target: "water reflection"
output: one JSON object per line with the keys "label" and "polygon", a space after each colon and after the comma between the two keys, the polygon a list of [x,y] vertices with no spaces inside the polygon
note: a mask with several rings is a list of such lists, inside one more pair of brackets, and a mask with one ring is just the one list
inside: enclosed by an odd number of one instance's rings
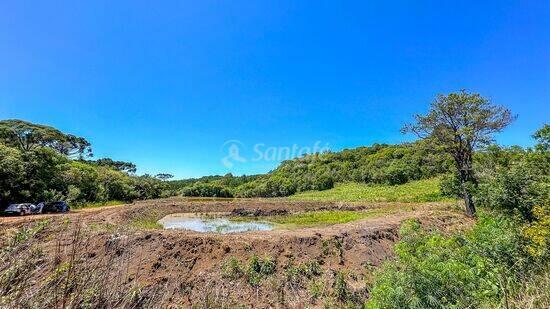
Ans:
{"label": "water reflection", "polygon": [[227,218],[222,217],[218,218],[210,218],[193,216],[188,214],[173,214],[165,217],[158,222],[163,225],[165,229],[183,229],[201,232],[211,232],[223,234],[253,231],[267,231],[273,229],[273,223],[256,221],[250,222],[233,221]]}

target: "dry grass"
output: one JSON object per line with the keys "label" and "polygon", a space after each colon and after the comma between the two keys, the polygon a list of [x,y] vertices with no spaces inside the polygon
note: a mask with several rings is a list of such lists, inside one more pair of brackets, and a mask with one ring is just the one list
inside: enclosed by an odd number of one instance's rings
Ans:
{"label": "dry grass", "polygon": [[[116,308],[127,308],[146,307],[153,304],[160,294],[154,289],[149,289],[130,282],[137,274],[129,272],[130,257],[124,252],[125,238],[119,235],[109,239],[99,259],[88,256],[86,248],[90,246],[94,236],[84,232],[79,224],[65,231],[56,231],[47,228],[40,222],[33,226],[17,230],[10,238],[11,245],[5,246],[0,255],[0,307],[5,308]],[[60,237],[55,243],[55,251],[47,255],[40,246],[41,239],[49,234],[61,232],[67,237]]]}
{"label": "dry grass", "polygon": [[515,298],[512,299],[510,304],[512,308],[523,309],[550,308],[550,265],[546,265],[543,270],[531,277],[526,279],[523,283]]}

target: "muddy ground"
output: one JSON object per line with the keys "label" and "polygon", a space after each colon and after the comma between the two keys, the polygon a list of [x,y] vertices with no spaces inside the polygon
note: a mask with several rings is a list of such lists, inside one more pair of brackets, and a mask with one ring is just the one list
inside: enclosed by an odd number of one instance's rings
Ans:
{"label": "muddy ground", "polygon": [[[201,308],[238,307],[272,307],[289,308],[353,306],[359,305],[367,299],[373,271],[393,255],[393,246],[399,238],[399,225],[403,220],[415,218],[427,227],[444,231],[467,228],[471,222],[449,203],[408,204],[390,203],[359,204],[296,202],[283,199],[197,200],[178,198],[138,202],[128,205],[75,211],[68,214],[4,218],[0,218],[0,240],[3,244],[0,269],[0,304],[9,307],[157,307],[184,308],[194,306]],[[367,210],[372,208],[401,207],[407,211],[335,225],[298,229],[251,232],[224,235],[178,230],[150,229],[136,223],[144,220],[156,220],[170,213],[194,213],[227,212],[242,216],[264,216],[330,209]]]}

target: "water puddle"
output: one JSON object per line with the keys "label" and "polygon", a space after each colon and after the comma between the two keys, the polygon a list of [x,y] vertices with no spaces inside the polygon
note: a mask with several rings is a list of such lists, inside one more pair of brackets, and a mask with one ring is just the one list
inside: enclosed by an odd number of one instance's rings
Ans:
{"label": "water puddle", "polygon": [[211,232],[223,234],[244,232],[251,231],[267,231],[271,230],[275,227],[272,223],[259,221],[247,222],[233,221],[227,218],[221,217],[209,218],[211,217],[205,217],[189,214],[171,214],[158,221],[166,229],[182,229],[200,232]]}

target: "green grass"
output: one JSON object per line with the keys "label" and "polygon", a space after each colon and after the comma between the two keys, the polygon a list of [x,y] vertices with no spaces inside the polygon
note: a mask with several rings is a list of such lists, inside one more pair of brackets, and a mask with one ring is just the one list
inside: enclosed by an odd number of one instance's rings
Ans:
{"label": "green grass", "polygon": [[128,202],[113,200],[115,201],[97,202],[71,205],[71,208],[74,209],[93,208],[103,207],[108,206],[114,206],[128,204]]}
{"label": "green grass", "polygon": [[296,200],[329,201],[358,202],[430,202],[452,200],[441,195],[439,187],[440,182],[440,178],[432,178],[432,179],[413,181],[400,185],[370,185],[359,183],[345,183],[337,184],[334,188],[323,191],[310,191],[299,193],[289,197],[289,199]]}
{"label": "green grass", "polygon": [[50,225],[52,219],[48,219],[44,220],[39,220],[37,223],[30,227],[25,227],[18,229],[16,233],[12,235],[7,248],[3,248],[0,251],[4,250],[6,251],[24,242],[33,237],[37,234],[41,232]]}
{"label": "green grass", "polygon": [[109,233],[113,233],[116,231],[117,227],[116,225],[109,223],[90,223],[89,226],[92,230],[97,231],[104,231]]}
{"label": "green grass", "polygon": [[319,211],[309,212],[287,215],[264,218],[270,222],[282,225],[302,227],[305,226],[326,225],[344,223],[368,217],[371,213],[364,211],[348,211],[329,210],[325,211]]}
{"label": "green grass", "polygon": [[252,218],[243,218],[237,217],[231,219],[237,221],[265,221],[277,224],[276,228],[281,228],[288,229],[330,225],[346,223],[357,220],[362,219],[381,216],[403,211],[410,211],[412,207],[396,206],[389,206],[362,211],[340,210],[331,210],[315,211],[277,216],[271,216]]}
{"label": "green grass", "polygon": [[131,227],[141,229],[162,229],[163,227],[161,224],[154,220],[146,219],[147,218],[143,219],[133,220],[130,224]]}
{"label": "green grass", "polygon": [[142,229],[161,229],[163,228],[162,224],[158,223],[158,221],[162,216],[158,211],[152,210],[154,211],[148,211],[135,215],[131,220],[128,225],[133,228]]}

